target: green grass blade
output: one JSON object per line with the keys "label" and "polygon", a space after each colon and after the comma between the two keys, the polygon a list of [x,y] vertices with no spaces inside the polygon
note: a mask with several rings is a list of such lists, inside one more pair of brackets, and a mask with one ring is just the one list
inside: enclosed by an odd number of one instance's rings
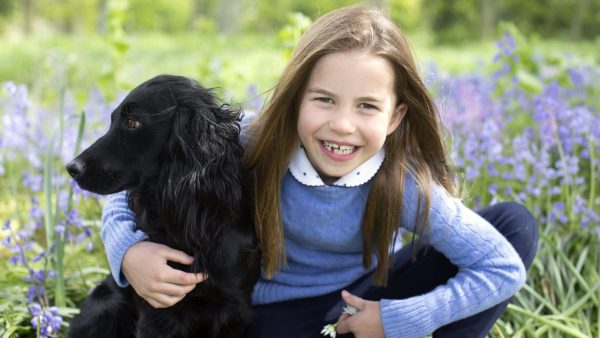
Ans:
{"label": "green grass blade", "polygon": [[509,304],[508,307],[509,310],[532,318],[540,322],[561,332],[577,338],[590,338],[580,331],[575,328],[570,327],[555,321],[539,315],[533,313],[513,304]]}
{"label": "green grass blade", "polygon": [[561,312],[549,301],[543,296],[530,286],[526,284],[523,288],[526,292],[532,296],[541,303],[548,308],[551,312],[557,314]]}
{"label": "green grass blade", "polygon": [[[598,289],[600,289],[600,282],[599,282],[593,287],[574,304],[563,312],[563,315],[567,316],[571,316],[572,315],[583,307],[588,301],[588,299],[592,298],[596,299],[597,294],[599,293]],[[598,306],[600,306],[596,300],[595,303]]]}
{"label": "green grass blade", "polygon": [[[56,274],[55,297],[55,304],[60,307],[64,307],[66,304],[65,283],[64,274],[64,250],[66,230],[62,233],[54,232],[56,251],[56,258],[53,262],[54,269]],[[58,145],[59,153],[62,149],[64,136],[64,105],[66,88],[63,86],[60,93],[60,104],[59,111],[60,115],[59,120],[59,130]],[[60,200],[58,197],[60,193],[60,188],[57,184],[55,192],[56,199],[55,204],[54,224],[58,224],[60,215]]]}
{"label": "green grass blade", "polygon": [[52,167],[53,151],[55,139],[54,135],[50,140],[46,151],[44,163],[43,176],[43,187],[45,202],[44,214],[45,226],[45,232],[47,248],[48,251],[53,250],[54,244],[54,231],[53,224],[54,217],[52,209]]}

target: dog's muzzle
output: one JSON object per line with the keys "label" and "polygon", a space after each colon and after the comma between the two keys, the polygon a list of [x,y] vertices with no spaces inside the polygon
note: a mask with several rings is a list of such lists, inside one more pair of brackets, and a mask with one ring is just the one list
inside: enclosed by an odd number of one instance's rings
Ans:
{"label": "dog's muzzle", "polygon": [[80,160],[76,158],[69,163],[67,164],[66,169],[72,178],[76,179],[83,175],[83,174],[85,170],[85,164]]}

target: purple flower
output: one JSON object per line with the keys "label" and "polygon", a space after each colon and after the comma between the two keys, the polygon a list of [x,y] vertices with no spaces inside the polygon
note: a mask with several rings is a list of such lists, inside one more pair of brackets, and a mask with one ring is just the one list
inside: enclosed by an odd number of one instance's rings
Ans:
{"label": "purple flower", "polygon": [[7,237],[3,239],[0,243],[0,245],[4,246],[5,247],[10,247],[11,243],[11,236],[7,236]]}
{"label": "purple flower", "polygon": [[[28,302],[31,302],[37,299],[43,299],[46,293],[45,285],[33,284],[28,287],[27,296]],[[26,280],[26,282],[31,282],[31,280]]]}
{"label": "purple flower", "polygon": [[488,192],[493,196],[497,195],[497,185],[494,183],[493,183],[488,186]]}
{"label": "purple flower", "polygon": [[31,192],[38,192],[42,191],[43,179],[44,178],[40,175],[31,175],[29,171],[25,171],[23,174],[23,186],[24,186],[31,190]]}
{"label": "purple flower", "polygon": [[41,259],[45,257],[45,251],[43,251],[40,253],[32,259],[32,262],[36,263],[37,262],[41,260]]}
{"label": "purple flower", "polygon": [[252,84],[248,85],[246,90],[247,94],[250,99],[247,104],[245,108],[250,111],[260,111],[262,108],[263,103],[260,94],[258,93],[258,89],[256,85]]}
{"label": "purple flower", "polygon": [[499,51],[499,55],[508,56],[512,55],[516,50],[517,47],[515,38],[514,37],[509,31],[505,30],[502,35],[501,39],[497,40],[496,43],[497,48],[498,47]]}
{"label": "purple flower", "polygon": [[54,306],[44,309],[40,304],[36,303],[29,304],[29,311],[32,316],[31,323],[32,327],[40,332],[40,337],[46,338],[47,337],[53,337],[57,336],[60,331],[61,326],[62,322],[62,317],[59,315],[58,308]]}
{"label": "purple flower", "polygon": [[79,212],[77,209],[72,209],[68,211],[67,216],[65,220],[65,223],[70,225],[74,225],[78,228],[81,228],[83,225],[82,221],[80,217]]}
{"label": "purple flower", "polygon": [[54,228],[55,231],[62,236],[64,235],[66,228],[65,226],[61,224],[57,224]]}
{"label": "purple flower", "polygon": [[40,220],[44,217],[44,213],[39,206],[39,204],[33,204],[29,212],[30,217],[34,220]]}

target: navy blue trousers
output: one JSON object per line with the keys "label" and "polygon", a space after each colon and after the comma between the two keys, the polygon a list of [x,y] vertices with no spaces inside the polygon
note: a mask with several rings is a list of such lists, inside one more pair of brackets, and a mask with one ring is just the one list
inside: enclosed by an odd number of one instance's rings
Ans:
{"label": "navy blue trousers", "polygon": [[[415,261],[411,259],[410,246],[406,246],[396,253],[391,266],[387,287],[376,287],[371,284],[371,275],[365,276],[344,289],[360,297],[371,300],[407,298],[425,293],[446,282],[457,273],[457,268],[443,255],[430,247],[420,250]],[[280,337],[303,338],[314,338],[321,337],[320,332],[323,326],[337,321],[344,305],[339,291],[321,296],[255,306],[257,317],[245,338],[273,338]],[[514,246],[528,270],[536,254],[538,239],[538,226],[536,220],[526,208],[514,202],[504,202],[477,212],[492,225]],[[485,337],[494,324],[504,311],[510,300],[509,299],[482,312],[440,328],[433,333],[434,338],[449,337],[464,338]],[[349,338],[354,336],[349,334],[337,337]]]}

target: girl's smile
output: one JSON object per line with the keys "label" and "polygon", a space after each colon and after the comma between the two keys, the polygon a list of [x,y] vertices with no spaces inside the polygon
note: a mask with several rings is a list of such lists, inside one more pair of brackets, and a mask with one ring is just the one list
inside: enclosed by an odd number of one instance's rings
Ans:
{"label": "girl's smile", "polygon": [[300,105],[298,123],[298,133],[310,162],[325,182],[329,184],[349,173],[376,154],[383,146],[387,136],[397,128],[407,109],[406,103],[398,104],[395,92],[394,71],[390,63],[384,58],[362,51],[351,51],[327,54],[317,61],[309,77]]}
{"label": "girl's smile", "polygon": [[321,145],[325,154],[332,158],[333,160],[342,161],[348,160],[354,157],[357,153],[358,147],[351,145],[341,144],[333,142],[327,141],[322,141]]}

